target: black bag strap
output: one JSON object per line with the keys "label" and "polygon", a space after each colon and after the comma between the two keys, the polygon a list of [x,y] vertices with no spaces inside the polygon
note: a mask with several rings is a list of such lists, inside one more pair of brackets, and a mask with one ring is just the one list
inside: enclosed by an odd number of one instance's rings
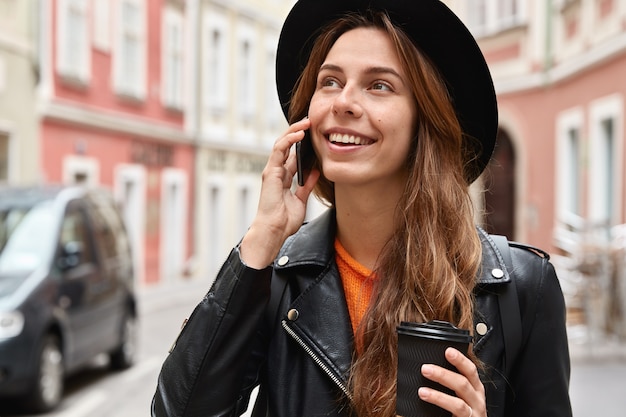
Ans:
{"label": "black bag strap", "polygon": [[[287,279],[279,274],[272,274],[271,284],[270,299],[265,312],[265,319],[267,328],[272,330],[279,316],[279,306],[287,286]],[[267,399],[267,394],[264,386],[261,386],[258,392],[251,416],[254,417],[265,417],[269,414]]]}
{"label": "black bag strap", "polygon": [[494,242],[504,261],[510,280],[508,284],[502,285],[501,291],[498,294],[498,299],[505,346],[505,365],[506,375],[509,376],[516,358],[521,347],[522,339],[522,324],[519,306],[519,300],[517,295],[516,282],[508,241],[505,236],[495,235],[490,235]]}

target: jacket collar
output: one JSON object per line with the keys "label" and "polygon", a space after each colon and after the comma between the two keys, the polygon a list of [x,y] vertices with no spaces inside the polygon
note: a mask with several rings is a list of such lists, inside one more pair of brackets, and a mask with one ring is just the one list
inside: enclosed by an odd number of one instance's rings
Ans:
{"label": "jacket collar", "polygon": [[[306,265],[326,266],[334,256],[334,237],[336,232],[335,209],[328,209],[316,218],[302,226],[298,232],[287,239],[274,263],[274,268],[278,269]],[[482,263],[477,275],[477,284],[500,284],[510,282],[510,277],[501,255],[491,237],[482,228],[477,228],[482,246]],[[286,265],[279,260],[288,258],[289,262]],[[503,275],[499,276],[497,270],[502,271]]]}
{"label": "jacket collar", "polygon": [[334,255],[334,239],[336,232],[335,209],[328,209],[319,216],[311,221],[303,225],[298,232],[287,239],[274,263],[274,268],[283,269],[281,259],[289,259],[289,267],[304,265],[315,265],[324,267],[329,263]]}

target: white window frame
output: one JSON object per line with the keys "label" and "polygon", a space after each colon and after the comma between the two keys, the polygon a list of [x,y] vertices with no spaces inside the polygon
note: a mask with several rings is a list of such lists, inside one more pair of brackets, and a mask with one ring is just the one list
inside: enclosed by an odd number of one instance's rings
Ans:
{"label": "white window frame", "polygon": [[[585,115],[584,107],[576,107],[562,111],[556,116],[556,124],[555,181],[555,223],[554,236],[556,246],[568,252],[575,251],[579,240],[579,230],[585,224],[582,215],[571,210],[571,202],[577,194],[579,209],[584,205],[581,189],[573,190],[577,185],[581,185],[583,180],[582,159],[587,145],[583,138]],[[578,132],[578,154],[580,158],[576,165],[570,158],[570,134],[573,130]],[[579,169],[577,181],[572,182],[570,174],[575,169]]]}
{"label": "white window frame", "polygon": [[[222,116],[227,113],[228,99],[228,88],[230,84],[229,68],[230,56],[230,44],[227,16],[223,13],[216,10],[207,10],[204,15],[203,32],[204,45],[203,50],[203,68],[202,72],[203,76],[202,87],[203,107],[210,116]],[[214,34],[218,34],[218,43],[214,45]]]}
{"label": "white window frame", "polygon": [[239,113],[238,116],[243,125],[249,127],[254,121],[257,105],[256,101],[258,93],[257,73],[258,65],[256,38],[254,26],[246,21],[240,21],[237,28],[236,61],[236,94],[238,106],[236,108]]}
{"label": "white window frame", "polygon": [[[89,27],[89,4],[87,0],[58,0],[57,13],[57,24],[56,39],[58,55],[56,61],[56,69],[59,75],[69,80],[82,84],[88,84],[91,76],[90,32]],[[76,24],[76,28],[71,26]]]}
{"label": "white window frame", "polygon": [[[161,260],[159,266],[161,282],[182,277],[185,271],[187,251],[187,223],[188,201],[188,181],[187,174],[184,170],[177,168],[164,168],[161,175],[161,197],[160,234],[161,238],[160,249]],[[172,188],[177,190],[176,195],[169,195]]]}
{"label": "white window frame", "polygon": [[184,57],[184,29],[182,12],[171,7],[166,7],[163,12],[162,45],[163,45],[162,62],[162,93],[163,103],[166,107],[179,110],[182,110],[184,105],[183,91]]}
{"label": "white window frame", "polygon": [[267,39],[265,47],[265,54],[264,58],[266,61],[265,66],[264,98],[264,102],[263,111],[264,109],[265,132],[264,145],[269,149],[273,146],[276,136],[283,126],[282,121],[283,116],[277,91],[275,87],[276,83],[276,73],[275,69],[276,63],[276,50],[278,41],[276,37],[272,36]]}
{"label": "white window frame", "polygon": [[85,185],[90,187],[100,185],[100,163],[97,158],[78,155],[68,155],[63,158],[62,172],[63,184],[74,184],[75,182],[76,174],[84,174],[86,178]]}
{"label": "white window frame", "polygon": [[[589,147],[589,195],[588,208],[590,219],[595,223],[609,221],[608,226],[612,226],[620,222],[623,210],[622,204],[624,181],[624,139],[623,135],[624,123],[624,97],[620,94],[615,94],[593,101],[590,105],[589,112],[590,116],[589,135],[590,140]],[[611,149],[607,149],[606,136],[603,123],[607,120],[612,120],[612,126]],[[607,163],[612,169],[612,174],[606,171]],[[607,207],[607,201],[610,201],[611,207]],[[607,175],[612,175],[612,179],[608,180]],[[609,190],[607,183],[612,185]],[[605,217],[608,213],[610,218]],[[610,162],[606,158],[611,158]]]}
{"label": "white window frame", "polygon": [[92,0],[93,9],[92,11],[93,33],[93,47],[109,53],[111,47],[111,4],[110,0]]}
{"label": "white window frame", "polygon": [[[143,100],[146,96],[146,83],[147,57],[146,36],[147,38],[146,6],[144,0],[118,0],[116,14],[116,27],[115,52],[113,56],[113,82],[116,93],[120,95],[139,100]],[[135,57],[129,62],[125,53],[125,39],[132,38],[136,43]],[[131,22],[126,26],[126,16],[124,16],[125,5],[136,8],[137,18],[135,22]],[[132,72],[130,75],[126,71],[129,67]]]}
{"label": "white window frame", "polygon": [[[526,20],[526,0],[466,0],[463,5],[465,9],[464,13],[468,26],[476,36],[482,36],[500,31],[523,24]],[[515,9],[504,14],[503,9]],[[484,10],[481,14],[479,10],[480,7]]]}
{"label": "white window frame", "polygon": [[[583,175],[582,168],[584,149],[583,137],[584,129],[584,111],[582,107],[578,107],[564,111],[557,117],[557,127],[556,135],[557,139],[556,164],[556,169],[557,179],[556,184],[558,219],[566,222],[576,216],[582,216],[581,212],[583,203],[582,198],[582,186]],[[577,132],[578,137],[577,149],[572,149],[571,138],[571,132]],[[572,161],[572,154],[577,155],[578,161]],[[575,172],[577,177],[572,182],[572,173]],[[572,204],[575,197],[578,201],[574,203],[576,207],[572,208]]]}
{"label": "white window frame", "polygon": [[258,180],[258,175],[241,174],[237,180],[236,210],[237,210],[235,221],[236,231],[239,240],[246,233],[255,215],[256,203],[258,201],[259,193],[257,188]]}
{"label": "white window frame", "polygon": [[[199,233],[205,240],[199,244],[203,250],[202,258],[205,262],[204,269],[209,276],[214,276],[220,267],[231,245],[226,236],[226,229],[225,214],[228,213],[227,203],[228,193],[228,182],[223,174],[211,174],[206,177],[205,184],[205,194],[206,208],[203,212],[204,218],[204,233]],[[217,195],[212,194],[214,189]]]}
{"label": "white window frame", "polygon": [[129,237],[132,249],[134,269],[137,277],[137,284],[146,282],[145,271],[145,248],[146,202],[146,166],[138,164],[117,164],[114,170],[114,195],[117,202],[121,204],[122,208],[122,215]]}

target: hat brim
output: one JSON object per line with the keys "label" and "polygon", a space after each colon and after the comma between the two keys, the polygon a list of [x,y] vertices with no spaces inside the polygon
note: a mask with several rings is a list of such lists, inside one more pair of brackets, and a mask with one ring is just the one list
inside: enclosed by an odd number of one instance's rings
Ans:
{"label": "hat brim", "polygon": [[489,162],[495,145],[498,122],[497,102],[491,75],[483,55],[473,36],[456,15],[440,0],[298,0],[284,22],[279,39],[276,66],[277,89],[283,112],[287,118],[292,91],[308,59],[316,33],[325,25],[337,17],[350,12],[364,12],[369,9],[386,11],[394,23],[401,28],[430,59],[437,68],[445,81],[464,135],[472,137],[470,147],[474,149],[475,159],[469,161],[472,165],[470,182],[476,179]]}

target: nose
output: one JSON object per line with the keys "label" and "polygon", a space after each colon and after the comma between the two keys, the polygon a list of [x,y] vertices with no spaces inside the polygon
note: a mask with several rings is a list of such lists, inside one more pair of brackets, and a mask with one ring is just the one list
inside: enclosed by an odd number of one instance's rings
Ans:
{"label": "nose", "polygon": [[332,108],[331,109],[334,114],[339,116],[346,115],[356,117],[360,117],[363,111],[359,98],[359,91],[350,85],[345,85],[342,89],[340,93],[336,96],[332,104]]}

